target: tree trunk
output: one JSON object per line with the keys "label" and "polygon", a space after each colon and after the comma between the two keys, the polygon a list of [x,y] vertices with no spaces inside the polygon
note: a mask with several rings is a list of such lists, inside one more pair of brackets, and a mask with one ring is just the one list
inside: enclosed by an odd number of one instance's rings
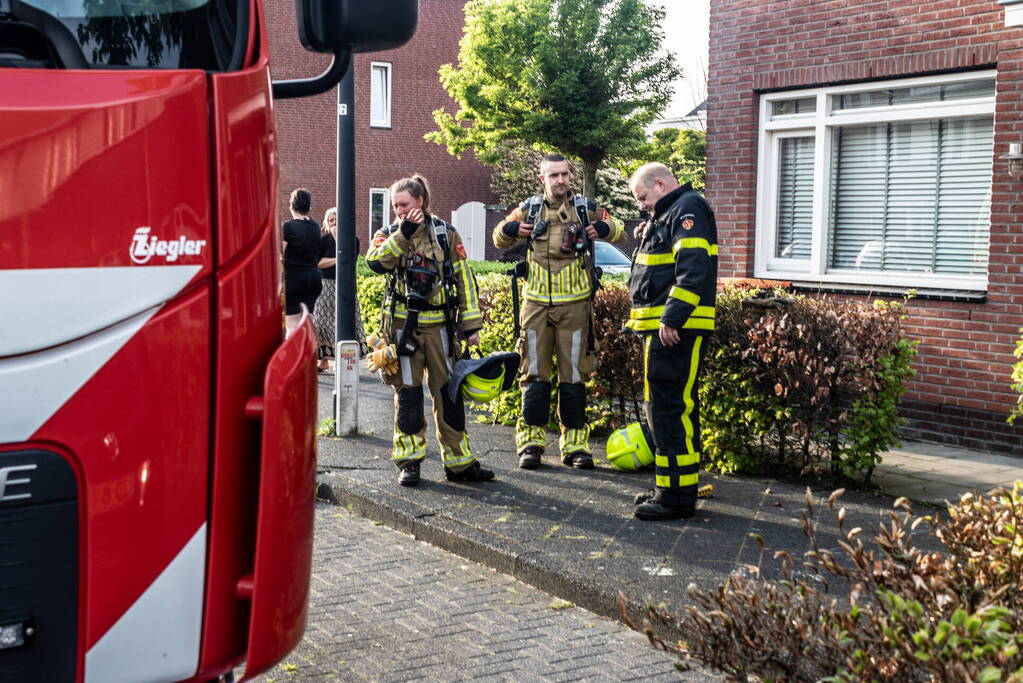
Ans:
{"label": "tree trunk", "polygon": [[600,159],[586,159],[582,159],[583,169],[583,173],[581,193],[585,196],[595,200],[596,193],[596,175],[598,167],[600,163]]}

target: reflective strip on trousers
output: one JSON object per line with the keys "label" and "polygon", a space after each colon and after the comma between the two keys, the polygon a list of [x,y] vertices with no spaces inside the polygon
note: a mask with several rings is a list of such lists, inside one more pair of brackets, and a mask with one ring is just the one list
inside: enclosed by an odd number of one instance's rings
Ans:
{"label": "reflective strip on trousers", "polygon": [[538,364],[537,341],[537,335],[535,330],[527,330],[527,342],[528,348],[530,376],[533,377],[539,377]]}
{"label": "reflective strip on trousers", "polygon": [[446,365],[450,377],[453,371],[450,353],[450,345],[446,329],[441,329],[440,332],[441,342]]}
{"label": "reflective strip on trousers", "polygon": [[392,460],[397,463],[422,460],[425,456],[426,444],[426,440],[418,435],[411,435],[405,434],[395,429],[393,440]]}
{"label": "reflective strip on trousers", "polygon": [[459,444],[460,453],[455,452],[455,450],[446,445],[442,445],[442,461],[444,466],[450,469],[460,470],[471,464],[475,459],[472,454],[468,442],[468,435],[464,433]]}
{"label": "reflective strip on trousers", "polygon": [[584,428],[564,430],[560,437],[559,442],[560,451],[564,455],[569,453],[580,452],[590,453],[589,442],[590,426],[586,425]]}
{"label": "reflective strip on trousers", "polygon": [[582,382],[579,370],[581,347],[581,330],[576,329],[572,334],[571,353],[571,364],[572,382],[577,384]]}
{"label": "reflective strip on trousers", "polygon": [[520,452],[530,446],[537,446],[543,449],[546,445],[547,437],[547,432],[546,427],[529,425],[520,417],[516,423],[516,430],[515,434],[517,451]]}
{"label": "reflective strip on trousers", "polygon": [[399,362],[401,373],[403,386],[411,386],[413,382],[412,378],[411,363],[411,358],[408,356],[399,356]]}

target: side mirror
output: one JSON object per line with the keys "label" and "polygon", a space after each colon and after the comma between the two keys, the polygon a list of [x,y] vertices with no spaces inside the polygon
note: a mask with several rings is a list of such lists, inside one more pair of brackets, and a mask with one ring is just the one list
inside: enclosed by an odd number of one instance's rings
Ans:
{"label": "side mirror", "polygon": [[419,0],[296,0],[296,14],[300,41],[307,50],[334,54],[334,59],[326,71],[316,78],[272,82],[273,96],[278,99],[309,96],[328,91],[338,83],[346,72],[353,53],[393,49],[406,43],[414,34],[418,25]]}
{"label": "side mirror", "polygon": [[334,53],[339,48],[350,48],[353,53],[392,49],[405,44],[415,33],[418,21],[419,0],[296,0],[297,24],[301,43],[308,51]]}

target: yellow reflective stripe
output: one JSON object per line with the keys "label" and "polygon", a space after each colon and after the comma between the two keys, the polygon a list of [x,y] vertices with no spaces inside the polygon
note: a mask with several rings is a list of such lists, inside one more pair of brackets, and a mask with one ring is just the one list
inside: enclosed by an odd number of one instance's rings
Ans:
{"label": "yellow reflective stripe", "polygon": [[655,485],[660,488],[671,488],[671,477],[664,475],[655,475]]}
{"label": "yellow reflective stripe", "polygon": [[650,335],[645,337],[644,344],[644,355],[643,360],[644,364],[643,379],[644,380],[643,395],[644,401],[650,401],[650,390],[648,378],[649,372],[649,358],[652,339],[652,335]]}
{"label": "yellow reflective stripe", "polygon": [[683,324],[683,329],[690,329],[711,330],[715,330],[715,323],[713,319],[705,318],[699,318],[691,317]]}
{"label": "yellow reflective stripe", "polygon": [[673,245],[673,253],[676,253],[682,249],[691,248],[696,248],[705,250],[710,256],[714,256],[718,254],[718,247],[716,244],[712,245],[705,239],[701,238],[682,238]]}
{"label": "yellow reflective stripe", "polygon": [[671,463],[672,456],[659,455],[655,455],[655,465],[659,467],[682,467],[684,466],[698,464],[700,457],[699,453],[692,453],[673,456],[675,463]]}
{"label": "yellow reflective stripe", "polygon": [[647,319],[655,317],[660,317],[664,311],[665,306],[649,306],[645,307],[636,307],[630,310],[629,319]]}
{"label": "yellow reflective stripe", "polygon": [[690,304],[695,307],[699,305],[701,299],[700,295],[691,291],[675,286],[673,286],[669,292],[669,296]]}
{"label": "yellow reflective stripe", "polygon": [[556,275],[550,274],[534,261],[530,261],[530,265],[524,295],[528,300],[542,302],[568,303],[588,298],[590,294],[590,283],[588,273],[581,259],[576,259]]}
{"label": "yellow reflective stripe", "polygon": [[625,327],[630,330],[637,331],[647,331],[659,329],[660,323],[660,319],[649,319],[645,320],[633,320],[627,321]]}
{"label": "yellow reflective stripe", "polygon": [[674,253],[638,253],[636,256],[636,263],[642,265],[657,265],[674,264]]}
{"label": "yellow reflective stripe", "polygon": [[687,475],[679,475],[679,487],[690,486],[694,486],[698,484],[698,473],[695,473]]}
{"label": "yellow reflective stripe", "polygon": [[696,339],[693,345],[690,362],[689,373],[683,394],[685,408],[681,418],[686,436],[686,452],[691,455],[696,453],[693,444],[694,428],[691,417],[695,407],[695,402],[692,393],[697,375],[700,356],[699,352],[703,339],[702,335]]}
{"label": "yellow reflective stripe", "polygon": [[697,306],[692,314],[692,315],[697,317],[712,318],[716,318],[716,308],[709,306]]}
{"label": "yellow reflective stripe", "polygon": [[467,320],[481,317],[478,300],[478,294],[473,282],[470,269],[464,260],[459,260],[454,263],[454,270],[460,273],[462,277],[466,309],[463,315],[463,320]]}
{"label": "yellow reflective stripe", "polygon": [[381,250],[386,249],[390,253],[396,256],[401,256],[404,252],[398,244],[396,239],[396,235],[391,235],[381,246]]}

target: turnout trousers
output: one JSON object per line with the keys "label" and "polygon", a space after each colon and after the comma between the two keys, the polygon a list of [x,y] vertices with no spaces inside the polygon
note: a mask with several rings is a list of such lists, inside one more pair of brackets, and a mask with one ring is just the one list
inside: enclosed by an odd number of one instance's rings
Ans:
{"label": "turnout trousers", "polygon": [[521,311],[519,348],[522,358],[519,372],[522,389],[522,413],[516,424],[516,449],[520,453],[529,446],[545,447],[550,409],[553,358],[557,358],[558,380],[558,414],[561,432],[559,442],[562,455],[579,452],[590,454],[589,439],[590,428],[586,418],[586,397],[585,382],[594,370],[596,359],[588,344],[591,305],[589,299],[564,304],[548,305],[526,300]]}
{"label": "turnout trousers", "polygon": [[699,413],[700,406],[698,394],[700,369],[703,362],[705,335],[681,334],[679,342],[671,347],[665,347],[656,333],[644,337],[644,405],[647,422],[655,440],[655,484],[662,502],[671,505],[696,504],[701,446]]}
{"label": "turnout trousers", "polygon": [[426,454],[426,427],[423,386],[424,371],[433,403],[433,412],[437,428],[436,436],[441,448],[442,460],[445,467],[456,472],[466,469],[475,461],[470,449],[465,424],[464,401],[459,391],[457,403],[452,403],[447,396],[447,387],[453,363],[448,351],[451,343],[444,325],[421,326],[414,334],[419,347],[412,356],[400,356],[397,374],[384,376],[385,382],[395,390],[394,403],[395,408],[392,461],[399,466],[404,462],[422,460]]}

